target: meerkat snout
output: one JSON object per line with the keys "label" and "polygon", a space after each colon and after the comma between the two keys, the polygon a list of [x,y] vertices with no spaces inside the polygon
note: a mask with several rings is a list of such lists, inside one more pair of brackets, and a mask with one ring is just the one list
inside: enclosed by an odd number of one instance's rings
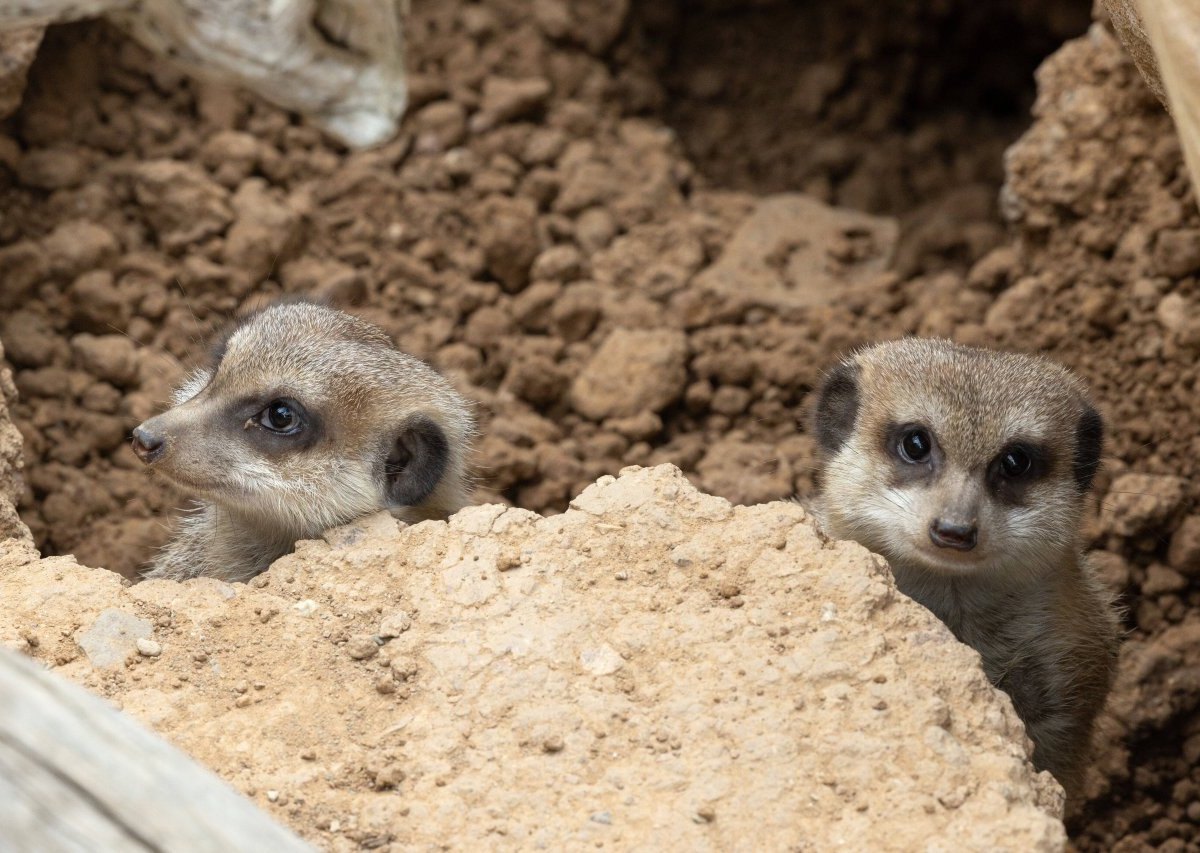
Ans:
{"label": "meerkat snout", "polygon": [[1077,787],[1094,719],[1107,695],[1115,664],[1118,630],[1114,608],[1082,554],[1081,520],[1100,458],[1104,427],[1079,378],[1045,359],[960,346],[947,341],[908,339],[862,349],[833,367],[817,394],[813,423],[820,459],[820,495],[816,509],[823,528],[832,537],[853,540],[888,558],[899,589],[928,608],[980,654],[991,682],[1008,692],[1035,745],[1034,764],[1053,773],[1069,790]]}
{"label": "meerkat snout", "polygon": [[145,424],[135,428],[132,434],[132,447],[135,453],[141,461],[148,464],[157,460],[161,455],[165,447],[165,440],[162,436],[147,429]]}
{"label": "meerkat snout", "polygon": [[978,538],[978,529],[975,522],[963,523],[949,521],[944,518],[935,518],[931,523],[929,529],[929,536],[934,545],[938,547],[965,551],[969,551],[975,548]]}
{"label": "meerkat snout", "polygon": [[183,520],[180,533],[155,561],[147,577],[179,578],[205,575],[244,581],[290,550],[298,539],[315,537],[328,528],[384,508],[407,522],[444,517],[466,504],[466,455],[474,424],[465,401],[431,367],[397,350],[383,330],[349,315],[312,303],[277,304],[242,319],[216,342],[210,366],[197,371],[175,395],[173,408],[142,423],[132,434],[132,450],[148,467],[198,500],[197,511]]}

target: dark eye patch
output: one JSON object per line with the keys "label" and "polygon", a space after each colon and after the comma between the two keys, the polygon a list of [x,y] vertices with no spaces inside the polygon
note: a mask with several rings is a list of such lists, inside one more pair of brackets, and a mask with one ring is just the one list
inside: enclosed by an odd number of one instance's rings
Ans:
{"label": "dark eye patch", "polygon": [[924,424],[912,422],[888,424],[883,431],[882,443],[885,456],[893,461],[893,486],[929,480],[936,476],[944,461],[944,454],[933,430]]}
{"label": "dark eye patch", "polygon": [[[236,441],[239,436],[260,453],[271,457],[312,448],[324,435],[323,422],[319,414],[283,391],[275,393],[244,398],[228,407],[224,420]],[[303,423],[303,428],[295,431],[276,431],[266,427],[260,420],[272,405],[285,400],[292,413]]]}
{"label": "dark eye patch", "polygon": [[1028,487],[1045,477],[1051,467],[1051,455],[1047,448],[1036,443],[1017,440],[1006,445],[989,463],[986,474],[986,482],[989,489],[999,500],[1008,503],[1022,503]]}

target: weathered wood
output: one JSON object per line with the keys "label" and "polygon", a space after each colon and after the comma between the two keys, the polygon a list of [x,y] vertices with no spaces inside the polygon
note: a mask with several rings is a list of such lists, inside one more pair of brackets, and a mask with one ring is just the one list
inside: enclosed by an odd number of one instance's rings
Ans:
{"label": "weathered wood", "polygon": [[360,147],[380,143],[394,135],[407,103],[402,16],[406,0],[139,0],[0,0],[0,31],[104,15],[150,49],[185,67],[189,72],[238,84],[281,106],[301,113],[348,145]]}
{"label": "weathered wood", "polygon": [[0,850],[5,851],[221,851],[308,851],[312,849],[207,770],[100,699],[38,667],[8,650],[0,650]]}

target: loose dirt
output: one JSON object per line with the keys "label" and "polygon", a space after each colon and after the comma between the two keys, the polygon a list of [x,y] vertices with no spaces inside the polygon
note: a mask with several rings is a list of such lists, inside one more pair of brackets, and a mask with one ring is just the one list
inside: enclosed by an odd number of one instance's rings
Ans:
{"label": "loose dirt", "polygon": [[[644,4],[415,2],[411,25],[413,104],[401,137],[378,150],[350,155],[282,112],[221,88],[188,80],[99,24],[50,30],[31,73],[23,105],[0,135],[0,333],[20,397],[12,413],[25,442],[26,473],[19,509],[42,550],[131,575],[165,537],[177,497],[145,477],[124,439],[202,355],[206,336],[234,312],[278,292],[319,293],[385,327],[407,349],[439,366],[478,404],[483,436],[476,451],[481,497],[553,514],[596,478],[631,464],[675,463],[700,487],[741,504],[812,494],[812,443],[803,426],[806,398],[834,354],[859,343],[911,333],[945,335],[970,343],[1049,352],[1092,383],[1112,432],[1090,545],[1127,609],[1130,634],[1096,772],[1071,827],[1083,849],[1152,843],[1197,850],[1200,656],[1194,639],[1200,570],[1195,379],[1200,223],[1170,121],[1114,41],[1101,30],[1066,45],[1039,71],[1034,126],[1004,155],[1027,122],[1033,64],[1087,22],[1080,4],[889,4],[819,4],[800,12],[783,3]],[[970,55],[975,75],[942,58]]]}

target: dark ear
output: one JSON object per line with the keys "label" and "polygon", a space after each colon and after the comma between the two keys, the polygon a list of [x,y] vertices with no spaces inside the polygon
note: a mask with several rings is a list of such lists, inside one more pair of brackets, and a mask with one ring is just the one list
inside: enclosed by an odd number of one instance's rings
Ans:
{"label": "dark ear", "polygon": [[415,506],[427,499],[441,481],[449,461],[449,446],[444,432],[433,420],[424,415],[416,415],[408,419],[392,443],[384,467],[388,500],[392,506]]}
{"label": "dark ear", "polygon": [[1095,475],[1099,468],[1103,441],[1103,425],[1100,415],[1090,405],[1086,405],[1076,425],[1076,443],[1073,470],[1077,486],[1081,492],[1087,492],[1091,487]]}
{"label": "dark ear", "polygon": [[821,452],[831,455],[837,451],[853,432],[859,405],[858,368],[852,361],[842,361],[826,376],[818,392],[817,402],[814,411],[814,433]]}

